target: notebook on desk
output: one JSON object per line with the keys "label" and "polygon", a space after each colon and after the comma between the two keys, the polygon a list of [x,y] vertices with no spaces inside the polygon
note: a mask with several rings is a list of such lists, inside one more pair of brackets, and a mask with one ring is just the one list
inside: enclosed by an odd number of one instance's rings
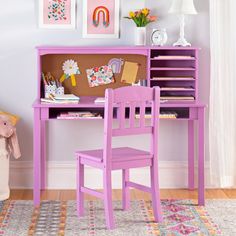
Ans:
{"label": "notebook on desk", "polygon": [[94,102],[95,103],[105,103],[105,97],[97,97]]}
{"label": "notebook on desk", "polygon": [[58,103],[62,104],[61,103],[65,104],[78,103],[80,99],[80,98],[74,95],[75,94],[70,94],[54,95],[50,94],[49,97],[50,98],[41,98],[41,102],[48,103]]}
{"label": "notebook on desk", "polygon": [[78,104],[79,102],[79,100],[53,100],[49,98],[41,98],[40,101],[41,99],[41,103],[46,103],[61,104]]}
{"label": "notebook on desk", "polygon": [[74,100],[78,101],[81,99],[79,97],[74,95],[75,94],[65,94],[61,95],[55,95],[54,98],[56,100]]}

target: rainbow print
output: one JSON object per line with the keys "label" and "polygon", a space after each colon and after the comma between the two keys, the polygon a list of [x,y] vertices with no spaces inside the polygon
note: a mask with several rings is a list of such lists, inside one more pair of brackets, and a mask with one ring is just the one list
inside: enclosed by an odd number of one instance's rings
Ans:
{"label": "rainbow print", "polygon": [[124,62],[122,59],[114,58],[112,58],[108,63],[108,65],[110,65],[113,71],[113,73],[119,73],[121,72],[121,68]]}
{"label": "rainbow print", "polygon": [[102,6],[98,6],[97,9],[96,7],[93,13],[93,24],[95,27],[99,27],[98,26],[100,22],[100,15],[102,14],[103,19],[103,23],[104,27],[108,27],[110,22],[110,15],[109,11],[106,7]]}

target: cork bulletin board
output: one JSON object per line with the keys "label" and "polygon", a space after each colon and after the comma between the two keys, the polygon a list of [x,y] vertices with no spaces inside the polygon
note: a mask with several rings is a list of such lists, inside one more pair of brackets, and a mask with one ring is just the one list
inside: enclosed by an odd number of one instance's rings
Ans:
{"label": "cork bulletin board", "polygon": [[[138,63],[138,71],[136,81],[137,82],[140,80],[147,80],[147,60],[146,56],[142,55],[122,54],[51,54],[49,55],[45,55],[41,57],[42,73],[50,72],[58,81],[63,74],[62,66],[65,61],[70,59],[75,60],[78,64],[81,74],[75,75],[76,81],[76,85],[74,88],[71,84],[71,80],[67,79],[62,83],[65,89],[65,93],[70,93],[74,94],[78,96],[104,96],[106,88],[116,88],[124,86],[129,86],[130,84],[125,83],[121,82],[122,72],[123,74],[124,64],[121,69],[121,73],[114,73],[115,82],[110,84],[105,85],[101,85],[97,87],[89,87],[86,70],[91,68],[103,66],[108,64],[109,60],[113,58],[121,58],[125,62],[133,62]],[[41,94],[43,94],[43,87],[41,84]]]}

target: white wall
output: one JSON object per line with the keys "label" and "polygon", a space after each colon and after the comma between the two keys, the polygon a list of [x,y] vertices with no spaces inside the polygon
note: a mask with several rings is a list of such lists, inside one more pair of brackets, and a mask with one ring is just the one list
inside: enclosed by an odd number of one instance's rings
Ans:
{"label": "white wall", "polygon": [[[33,115],[32,104],[36,96],[36,57],[34,48],[38,45],[126,45],[132,45],[134,41],[134,24],[123,18],[131,10],[142,8],[145,3],[147,7],[151,8],[153,13],[158,15],[158,22],[149,26],[149,31],[153,28],[165,27],[167,30],[169,38],[168,43],[170,45],[178,38],[178,24],[176,17],[168,14],[168,9],[172,0],[147,0],[146,2],[141,0],[121,0],[121,35],[120,39],[112,39],[108,40],[98,39],[82,39],[82,10],[81,1],[78,1],[78,19],[77,17],[78,26],[76,30],[43,30],[37,28],[37,15],[36,0],[14,0],[8,1],[0,0],[1,5],[5,7],[0,12],[0,67],[1,71],[0,86],[0,108],[22,116],[17,128],[22,152],[22,157],[20,161],[32,161],[33,146]],[[48,127],[48,134],[47,138],[49,146],[48,153],[49,161],[73,161],[73,154],[75,149],[87,149],[101,147],[102,143],[102,121],[83,121],[79,122],[73,121],[52,121]],[[199,13],[198,15],[189,17],[186,27],[186,37],[195,46],[201,47],[200,58],[200,99],[208,104],[209,84],[209,25],[208,0],[195,0],[196,7]],[[161,121],[160,140],[160,161],[180,161],[182,162],[187,160],[187,127],[185,122],[165,121]],[[133,138],[130,142],[131,146],[147,149],[148,145],[147,139],[143,138]],[[115,145],[119,145],[127,140],[121,139],[115,140]],[[208,157],[208,142],[207,144],[207,159]]]}

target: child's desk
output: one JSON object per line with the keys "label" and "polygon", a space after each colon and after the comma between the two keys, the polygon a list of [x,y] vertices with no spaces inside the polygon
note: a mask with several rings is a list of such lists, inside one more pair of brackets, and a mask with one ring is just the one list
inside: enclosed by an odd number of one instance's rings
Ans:
{"label": "child's desk", "polygon": [[[82,110],[103,112],[104,104],[93,103],[97,96],[89,96],[89,89],[86,96],[81,96],[79,104],[41,104],[40,99],[43,93],[41,75],[44,55],[66,55],[81,54],[85,55],[89,54],[90,56],[104,54],[113,56],[118,54],[127,56],[128,60],[132,60],[139,58],[140,62],[144,60],[146,64],[141,69],[139,76],[146,72],[147,86],[153,86],[157,85],[161,87],[166,85],[163,79],[177,78],[181,81],[181,86],[190,84],[194,91],[189,92],[183,91],[189,96],[194,96],[194,101],[170,101],[161,103],[161,111],[174,111],[178,113],[176,121],[185,120],[188,122],[188,185],[190,190],[194,188],[194,148],[195,142],[194,138],[195,134],[194,123],[196,120],[198,124],[197,128],[198,138],[197,146],[198,154],[198,201],[199,205],[205,205],[204,190],[204,169],[205,147],[204,127],[205,125],[205,105],[199,102],[197,98],[198,79],[197,72],[198,68],[197,63],[197,48],[171,48],[127,47],[121,48],[117,47],[109,48],[90,48],[40,47],[38,50],[38,96],[33,105],[34,113],[34,203],[37,207],[40,203],[40,190],[46,188],[46,139],[45,122],[56,119],[58,114],[63,111],[78,111]],[[100,90],[95,92],[99,94],[106,89],[106,85]],[[155,77],[161,78],[160,84],[156,83]],[[179,80],[170,83],[169,85],[176,86]],[[162,58],[157,59],[160,50]],[[114,87],[119,87],[119,84],[113,84]],[[176,53],[184,57],[176,57]],[[194,81],[190,81],[190,76],[194,78]],[[179,91],[173,94],[178,95]],[[191,58],[187,57],[190,53]],[[166,62],[167,58],[170,65]]]}

